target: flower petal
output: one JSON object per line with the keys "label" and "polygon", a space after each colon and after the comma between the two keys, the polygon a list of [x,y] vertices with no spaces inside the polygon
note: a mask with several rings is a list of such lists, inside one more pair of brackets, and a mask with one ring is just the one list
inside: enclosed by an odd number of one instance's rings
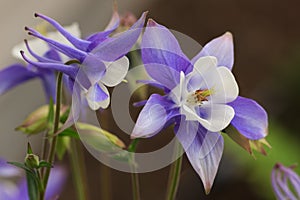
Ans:
{"label": "flower petal", "polygon": [[224,66],[231,70],[233,66],[234,60],[234,55],[233,38],[231,33],[230,32],[226,32],[225,34],[212,40],[204,46],[200,53],[193,58],[192,63],[195,63],[200,57],[207,56],[213,56],[217,58],[218,60],[219,66]]}
{"label": "flower petal", "polygon": [[28,69],[24,66],[21,64],[14,64],[0,71],[0,83],[1,81],[0,90],[0,95],[4,94],[6,92],[12,88],[24,82],[34,78],[38,76],[38,74]]}
{"label": "flower petal", "polygon": [[115,86],[121,82],[125,77],[128,71],[129,65],[129,61],[127,57],[125,56],[113,62],[104,62],[104,63],[106,66],[106,70],[105,75],[101,78],[101,82],[105,84],[107,86],[111,87]]}
{"label": "flower petal", "polygon": [[224,142],[222,137],[219,133],[213,132],[209,132],[196,122],[192,121],[186,121],[182,119],[180,123],[175,127],[176,135],[184,148],[188,158],[191,164],[200,177],[203,183],[205,190],[207,194],[209,193],[213,184],[223,152]]}
{"label": "flower petal", "polygon": [[87,37],[87,40],[92,42],[88,48],[87,50],[90,51],[93,49],[108,37],[112,32],[118,28],[120,22],[119,15],[116,9],[114,9],[112,17],[109,23],[105,29],[104,31],[93,34]]}
{"label": "flower petal", "polygon": [[194,91],[201,89],[207,89],[212,90],[212,95],[208,99],[215,103],[227,103],[232,101],[236,99],[238,95],[239,91],[237,83],[233,75],[229,69],[225,67],[217,67],[217,60],[215,57],[208,56],[202,57],[198,59],[194,65],[194,71],[189,75],[190,79],[188,84],[189,90]]}
{"label": "flower petal", "polygon": [[206,105],[202,104],[199,109],[198,107],[196,110],[192,108],[185,105],[184,104],[181,108],[180,113],[186,116],[186,120],[193,121],[198,121],[202,126],[211,131],[216,132],[220,131],[227,127],[230,123],[232,119],[234,116],[234,111],[232,107],[227,105],[217,104]]}
{"label": "flower petal", "polygon": [[157,94],[152,94],[146,104],[142,110],[139,115],[136,123],[131,135],[132,138],[146,137],[150,137],[158,133],[165,125],[171,118],[179,114],[178,112],[170,112],[172,111],[171,107],[173,106],[173,103],[165,98]]}
{"label": "flower petal", "polygon": [[50,99],[51,98],[55,103],[56,101],[56,84],[55,86],[56,81],[56,77],[54,72],[53,71],[40,69],[39,71],[41,80],[43,85],[47,100],[48,102]]}
{"label": "flower petal", "polygon": [[0,157],[0,178],[10,178],[14,177],[19,176],[22,174],[22,171],[16,167],[12,165],[8,164],[6,160]]}
{"label": "flower petal", "polygon": [[101,107],[102,108],[107,108],[109,104],[110,100],[109,93],[106,87],[101,83],[96,83],[96,84],[90,87],[86,95],[86,96],[88,103],[88,104],[92,110],[97,110]]}
{"label": "flower petal", "polygon": [[[152,63],[155,63],[168,66],[174,69],[179,72],[182,71],[186,74],[192,71],[192,66],[188,58],[183,53],[177,40],[171,32],[165,27],[156,23],[153,19],[149,19],[143,38],[141,45],[142,51],[143,63],[149,65],[150,69]],[[147,70],[147,66],[146,67]]]}
{"label": "flower petal", "polygon": [[113,37],[109,38],[105,40],[96,47],[92,51],[96,56],[105,61],[114,61],[122,57],[130,51],[130,50],[136,42],[140,35],[143,29],[144,24],[147,12],[144,12],[139,20],[128,30]]}
{"label": "flower petal", "polygon": [[70,28],[72,27],[72,32],[69,31],[62,26],[57,22],[51,18],[41,14],[37,13],[35,13],[35,17],[39,17],[42,19],[43,19],[49,23],[59,32],[73,45],[77,48],[81,50],[86,51],[91,42],[84,40],[80,39],[80,34],[81,36],[80,30],[77,23],[74,23]]}
{"label": "flower petal", "polygon": [[231,123],[239,132],[247,138],[251,140],[258,140],[262,138],[267,137],[266,136],[268,132],[267,130],[268,126],[268,117],[266,111],[256,102],[254,100],[242,97],[239,96],[236,100],[228,104],[228,105],[232,106],[235,112],[235,115]]}
{"label": "flower petal", "polygon": [[45,195],[45,199],[55,199],[61,192],[66,181],[66,178],[67,172],[65,168],[59,166],[55,166],[51,171],[49,178]]}

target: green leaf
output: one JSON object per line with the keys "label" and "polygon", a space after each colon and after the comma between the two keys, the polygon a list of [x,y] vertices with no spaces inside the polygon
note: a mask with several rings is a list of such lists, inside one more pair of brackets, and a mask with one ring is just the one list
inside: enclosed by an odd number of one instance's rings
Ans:
{"label": "green leaf", "polygon": [[66,152],[70,147],[70,139],[72,138],[68,137],[58,137],[57,139],[56,154],[59,160],[62,160]]}
{"label": "green leaf", "polygon": [[52,168],[53,167],[49,162],[42,160],[41,160],[39,164],[39,167],[38,168],[46,167],[47,168]]}
{"label": "green leaf", "polygon": [[33,175],[32,173],[26,172],[27,187],[28,191],[29,199],[32,200],[38,200],[39,198],[39,183],[36,175],[35,174]]}
{"label": "green leaf", "polygon": [[26,171],[27,172],[31,172],[32,173],[33,172],[32,169],[31,169],[24,164],[25,163],[13,162],[6,162],[9,164],[13,165]]}

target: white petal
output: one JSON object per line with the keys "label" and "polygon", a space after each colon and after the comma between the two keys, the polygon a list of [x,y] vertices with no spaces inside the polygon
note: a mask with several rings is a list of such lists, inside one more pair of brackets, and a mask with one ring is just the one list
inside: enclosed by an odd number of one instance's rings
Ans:
{"label": "white petal", "polygon": [[189,107],[186,105],[182,105],[182,107],[180,109],[180,113],[186,116],[186,120],[191,121],[197,121],[202,124],[205,128],[208,127],[210,127],[210,122],[207,120],[200,117],[196,112],[194,108]]}
{"label": "white petal", "polygon": [[110,102],[110,97],[109,93],[107,89],[102,83],[98,83],[100,87],[104,92],[104,94],[105,92],[108,96],[109,97],[104,100],[99,102],[93,101],[88,98],[87,99],[88,104],[91,109],[94,110],[99,110],[97,109],[102,108],[104,109],[108,107]]}
{"label": "white petal", "polygon": [[188,93],[186,86],[185,76],[184,72],[181,71],[180,74],[180,83],[173,89],[172,90],[170,94],[171,97],[176,104],[179,105],[181,104],[182,98],[183,97]]}
{"label": "white petal", "polygon": [[239,89],[236,81],[232,73],[228,68],[224,67],[218,67],[217,69],[218,75],[218,77],[219,78],[215,79],[215,84],[213,88],[213,93],[211,96],[211,100],[215,103],[228,103],[234,100],[238,97]]}
{"label": "white petal", "polygon": [[200,106],[199,111],[200,111],[199,115],[209,122],[208,125],[200,122],[206,129],[213,132],[217,132],[222,130],[228,126],[233,118],[235,113],[233,108],[230,106],[223,104],[214,104],[206,105],[204,104]]}
{"label": "white petal", "polygon": [[[29,44],[31,48],[32,48],[34,52],[41,56],[49,50],[49,46],[43,41],[39,39],[33,39],[28,41]],[[27,50],[27,49],[24,42],[22,42],[13,47],[12,51],[11,52],[14,57],[23,60],[23,59],[20,53],[20,50],[23,50],[28,57],[33,60],[35,60],[30,54]],[[50,32],[46,34],[47,37],[54,40],[64,44],[72,46],[70,42],[61,35],[58,31],[53,31],[55,32]],[[81,34],[78,23],[75,22],[69,26],[64,27],[67,31],[76,37],[80,38]],[[59,53],[63,60],[63,61],[67,61],[69,59],[64,55],[60,53]]]}
{"label": "white petal", "polygon": [[202,57],[197,60],[194,65],[194,69],[193,72],[189,74],[189,85],[190,91],[194,91],[200,89],[210,89],[213,85],[212,78],[217,75],[217,60],[215,57],[211,56],[205,56],[207,57]]}
{"label": "white petal", "polygon": [[125,56],[113,62],[104,62],[106,66],[106,72],[104,76],[102,77],[101,82],[110,87],[116,86],[118,84],[124,79],[128,71],[129,65],[129,61],[127,57]]}

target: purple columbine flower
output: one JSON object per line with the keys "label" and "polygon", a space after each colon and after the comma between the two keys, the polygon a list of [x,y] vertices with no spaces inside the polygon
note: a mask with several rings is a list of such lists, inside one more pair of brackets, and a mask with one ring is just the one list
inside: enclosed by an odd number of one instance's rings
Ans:
{"label": "purple columbine flower", "polygon": [[279,163],[276,163],[272,171],[272,175],[271,178],[272,184],[276,198],[279,200],[286,200],[284,199],[292,200],[296,200],[300,199],[300,177],[293,171],[293,167],[286,167]]}
{"label": "purple columbine flower", "polygon": [[[16,179],[14,178],[22,176],[22,171],[14,166],[7,164],[4,159],[0,158],[0,200],[29,200],[27,188],[27,182],[25,177],[22,177],[20,181],[15,183],[10,179]],[[66,180],[66,176],[67,172],[66,172],[65,168],[59,166],[55,166],[51,171],[46,191],[45,198],[46,200],[50,200],[57,199],[63,188],[64,184]]]}
{"label": "purple columbine flower", "polygon": [[[42,59],[36,55],[32,51],[28,51],[39,61],[33,61],[22,53],[23,58],[29,63],[39,68],[56,70],[64,73],[69,76],[72,85],[77,78],[81,90],[84,94],[91,109],[96,110],[100,108],[107,108],[109,104],[110,100],[109,94],[106,86],[111,87],[120,83],[124,78],[127,73],[129,65],[129,60],[125,56],[136,42],[143,28],[146,15],[144,12],[141,17],[130,29],[112,37],[108,36],[119,26],[119,17],[117,12],[115,11],[109,24],[104,31],[93,34],[85,39],[81,39],[74,36],[65,29],[56,21],[48,17],[41,14],[35,14],[35,16],[41,18],[49,23],[59,31],[73,46],[66,45],[55,40],[45,37],[36,30],[26,27],[29,34],[46,42],[53,48],[67,56],[69,60],[76,61],[68,64],[49,59]],[[79,71],[80,69],[80,75],[77,77]]]}
{"label": "purple columbine flower", "polygon": [[[56,86],[55,79],[56,81],[55,72],[49,69],[39,68],[31,64],[25,65],[20,63],[16,63],[0,71],[0,80],[1,84],[0,89],[0,96],[14,87],[19,85],[25,82],[35,78],[39,78],[42,82],[45,91],[47,102],[51,97],[55,101],[56,96],[55,92]],[[32,58],[36,58],[38,61],[43,62],[49,61],[58,62],[67,61],[65,56],[52,48],[39,39],[34,39],[29,41],[25,40],[25,42],[16,45],[12,50],[12,55],[18,59],[22,59],[22,56],[20,54],[20,50],[25,48],[29,50],[25,53],[30,53]],[[46,30],[44,34],[51,38],[61,42],[68,45],[68,41],[61,36],[60,36],[58,32],[46,32]],[[80,31],[77,23],[75,23],[70,26],[64,28],[69,31],[76,36],[80,36]],[[29,47],[29,43],[32,48],[38,52],[36,53]],[[44,55],[40,57],[38,54]],[[66,81],[68,79],[65,77]]]}
{"label": "purple columbine flower", "polygon": [[139,115],[135,126],[132,133],[132,138],[145,137],[149,137],[157,134],[160,130],[174,122],[176,135],[178,139],[181,143],[193,167],[202,180],[207,193],[209,192],[213,183],[223,151],[224,142],[220,132],[231,123],[238,131],[250,140],[257,140],[266,136],[267,122],[267,115],[263,108],[256,103],[255,101],[238,96],[238,86],[231,72],[233,64],[233,45],[231,33],[227,32],[222,36],[211,41],[191,60],[183,53],[176,39],[169,30],[150,19],[148,23],[143,37],[141,46],[143,63],[147,72],[152,79],[144,82],[155,86],[164,89],[165,95],[152,94]]}

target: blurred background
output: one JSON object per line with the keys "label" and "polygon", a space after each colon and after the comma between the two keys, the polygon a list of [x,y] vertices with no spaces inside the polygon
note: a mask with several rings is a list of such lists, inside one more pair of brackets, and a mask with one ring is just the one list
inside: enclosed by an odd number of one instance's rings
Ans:
{"label": "blurred background", "polygon": [[[300,119],[300,86],[299,82],[300,74],[300,27],[299,23],[300,15],[300,2],[296,0],[278,1],[280,0],[250,1],[230,0],[216,1],[188,0],[184,1],[176,0],[117,0],[120,14],[131,12],[138,16],[145,10],[149,10],[149,16],[167,27],[183,33],[191,37],[203,45],[211,39],[228,31],[233,32],[235,45],[235,63],[233,71],[239,84],[241,95],[257,100],[269,112],[269,122],[270,126],[268,140],[272,147],[268,152],[268,156],[261,156],[256,153],[254,158],[225,136],[225,150],[213,188],[209,196],[204,195],[202,184],[185,157],[178,195],[178,199],[220,199],[224,200],[253,199],[275,199],[272,193],[270,182],[270,173],[275,162],[280,162],[286,165],[300,163],[300,132],[298,126]],[[75,21],[79,23],[84,36],[96,31],[102,30],[110,19],[112,11],[112,0],[45,0],[41,1],[31,0],[22,1],[14,0],[1,0],[0,13],[1,36],[0,63],[1,69],[11,64],[18,62],[11,54],[12,47],[28,37],[24,29],[25,25],[33,27],[40,22],[33,17],[33,12],[39,12],[52,17],[65,26]],[[31,111],[44,104],[44,95],[39,81],[35,80],[19,86],[0,97],[0,106],[1,110],[0,121],[1,132],[0,149],[0,156],[10,160],[23,161],[27,142],[32,142],[37,151],[40,147],[40,136],[28,137],[13,130]],[[104,166],[83,149],[87,166],[87,177],[90,199],[131,199],[130,174],[116,171]],[[140,175],[142,200],[163,199],[165,194],[169,167],[157,171]],[[61,199],[76,199],[71,174]],[[153,142],[163,143],[169,140],[172,135],[171,130],[162,136],[154,137]],[[145,151],[151,143],[145,141],[140,144],[140,151]],[[117,131],[113,124],[108,124],[106,128],[112,131]],[[103,114],[108,120],[111,116],[109,110]],[[62,163],[68,167],[68,159]],[[108,182],[107,177],[113,178]],[[104,171],[106,175],[100,173]]]}

